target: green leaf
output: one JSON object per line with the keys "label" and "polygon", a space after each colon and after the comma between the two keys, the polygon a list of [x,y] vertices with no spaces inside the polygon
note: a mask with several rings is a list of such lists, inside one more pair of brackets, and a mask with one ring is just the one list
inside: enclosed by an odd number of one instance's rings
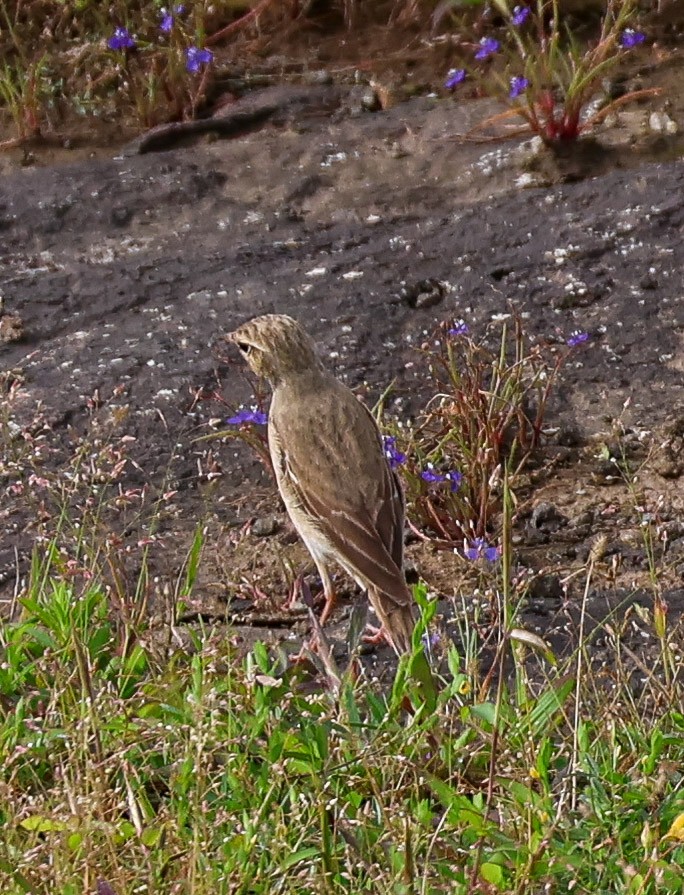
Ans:
{"label": "green leaf", "polygon": [[42,833],[61,831],[66,828],[66,823],[41,815],[33,815],[23,819],[19,825],[26,830]]}
{"label": "green leaf", "polygon": [[163,827],[149,827],[144,829],[141,836],[141,841],[146,847],[153,848],[158,847],[163,838],[164,831]]}
{"label": "green leaf", "polygon": [[492,703],[486,702],[488,703],[480,703],[472,706],[471,711],[474,716],[485,722],[492,727],[494,727],[496,720],[496,706]]}
{"label": "green leaf", "polygon": [[308,846],[293,853],[286,857],[281,866],[282,870],[287,870],[300,863],[306,862],[312,859],[317,858],[320,854],[320,849],[315,846]]}
{"label": "green leaf", "polygon": [[502,887],[504,879],[503,870],[498,864],[488,863],[483,863],[480,868],[480,874],[485,881],[500,888]]}

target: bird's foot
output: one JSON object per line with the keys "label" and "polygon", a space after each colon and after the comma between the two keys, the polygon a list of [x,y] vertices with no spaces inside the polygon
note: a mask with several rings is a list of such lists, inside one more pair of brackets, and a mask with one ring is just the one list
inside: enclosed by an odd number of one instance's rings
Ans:
{"label": "bird's foot", "polygon": [[392,646],[392,643],[384,626],[378,628],[367,624],[366,629],[369,633],[362,636],[362,642],[375,645],[387,645]]}

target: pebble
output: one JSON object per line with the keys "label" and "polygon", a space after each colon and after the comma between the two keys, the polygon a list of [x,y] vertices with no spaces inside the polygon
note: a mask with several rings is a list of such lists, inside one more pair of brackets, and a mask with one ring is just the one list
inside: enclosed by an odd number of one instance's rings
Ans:
{"label": "pebble", "polygon": [[268,537],[272,536],[278,532],[280,525],[279,520],[274,516],[267,516],[263,517],[260,517],[255,520],[250,529],[250,533],[256,537]]}

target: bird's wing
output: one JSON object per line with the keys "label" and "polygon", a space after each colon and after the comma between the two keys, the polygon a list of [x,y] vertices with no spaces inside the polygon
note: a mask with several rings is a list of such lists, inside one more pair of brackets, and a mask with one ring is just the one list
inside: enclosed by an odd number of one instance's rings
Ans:
{"label": "bird's wing", "polygon": [[402,570],[404,508],[401,487],[385,458],[379,433],[371,414],[343,385],[336,383],[340,387],[311,393],[306,404],[284,393],[274,396],[269,422],[283,468],[299,504],[339,555],[341,564],[368,587],[375,588],[398,606],[408,605],[412,600]]}

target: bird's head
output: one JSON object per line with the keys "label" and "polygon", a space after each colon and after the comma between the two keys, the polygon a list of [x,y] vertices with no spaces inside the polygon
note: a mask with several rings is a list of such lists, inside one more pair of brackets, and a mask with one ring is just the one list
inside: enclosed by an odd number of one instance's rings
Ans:
{"label": "bird's head", "polygon": [[264,377],[274,386],[289,374],[305,372],[309,370],[322,370],[322,365],[316,353],[312,339],[293,318],[283,315],[268,314],[251,319],[226,336],[226,340],[236,345],[252,371],[259,376]]}

